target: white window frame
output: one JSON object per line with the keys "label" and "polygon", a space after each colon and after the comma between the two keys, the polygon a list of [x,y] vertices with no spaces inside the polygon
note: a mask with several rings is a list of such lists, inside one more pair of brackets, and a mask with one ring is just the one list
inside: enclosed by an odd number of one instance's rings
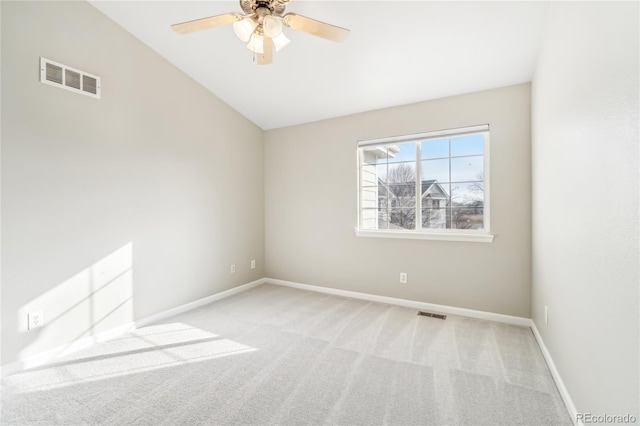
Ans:
{"label": "white window frame", "polygon": [[[442,130],[423,133],[358,141],[357,146],[357,222],[355,233],[359,237],[398,238],[469,242],[493,242],[494,236],[490,231],[490,141],[489,124]],[[480,230],[450,229],[416,229],[412,230],[366,229],[361,229],[361,213],[362,195],[361,188],[362,184],[361,175],[362,153],[361,148],[378,145],[386,145],[396,143],[416,142],[417,149],[416,166],[416,175],[420,176],[420,142],[430,139],[439,139],[445,137],[452,137],[479,133],[484,133],[483,159],[484,189],[484,229]],[[422,197],[419,193],[420,179],[416,179],[416,227],[422,223],[420,218]]]}

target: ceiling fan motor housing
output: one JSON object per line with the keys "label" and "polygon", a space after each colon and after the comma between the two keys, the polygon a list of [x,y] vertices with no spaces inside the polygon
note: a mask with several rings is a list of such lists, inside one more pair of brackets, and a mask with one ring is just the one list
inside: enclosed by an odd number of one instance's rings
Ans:
{"label": "ceiling fan motor housing", "polygon": [[[280,16],[284,13],[285,5],[289,0],[240,0],[240,6],[243,11],[247,14],[251,14],[255,13],[259,16],[264,16],[265,12],[268,11],[268,14],[272,14]],[[262,11],[264,12],[259,12],[259,9],[266,9]],[[259,15],[262,13],[264,15]]]}

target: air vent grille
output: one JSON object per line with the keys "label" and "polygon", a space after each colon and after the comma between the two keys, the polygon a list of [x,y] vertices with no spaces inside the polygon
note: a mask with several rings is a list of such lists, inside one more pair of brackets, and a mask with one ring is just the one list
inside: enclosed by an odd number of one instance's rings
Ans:
{"label": "air vent grille", "polygon": [[40,58],[40,82],[61,88],[96,98],[100,99],[100,77],[91,74],[50,60],[45,58]]}
{"label": "air vent grille", "polygon": [[63,84],[63,68],[52,64],[47,62],[46,67],[46,80],[52,82],[59,84]]}
{"label": "air vent grille", "polygon": [[97,94],[97,79],[86,75],[83,75],[83,90],[88,93]]}
{"label": "air vent grille", "polygon": [[65,85],[76,89],[79,90],[81,89],[80,80],[80,73],[75,72],[68,69],[66,69],[65,72]]}
{"label": "air vent grille", "polygon": [[446,315],[428,312],[419,311],[417,315],[435,318],[445,320],[447,316]]}

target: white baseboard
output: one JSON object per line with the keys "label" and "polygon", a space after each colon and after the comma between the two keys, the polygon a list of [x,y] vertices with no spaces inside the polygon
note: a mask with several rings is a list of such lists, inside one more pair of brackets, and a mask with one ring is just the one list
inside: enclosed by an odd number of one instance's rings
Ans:
{"label": "white baseboard", "polygon": [[553,378],[567,410],[572,420],[576,426],[583,426],[583,422],[579,420],[578,421],[576,408],[563,381],[543,340],[536,326],[535,322],[531,319],[531,328],[537,342],[542,352],[544,358],[551,372]]}
{"label": "white baseboard", "polygon": [[155,322],[160,321],[190,310],[250,289],[264,283],[264,279],[260,279],[255,281],[226,290],[215,294],[144,318],[134,322],[127,323],[117,327],[98,334],[79,339],[66,345],[60,346],[15,362],[4,365],[1,368],[0,376],[3,377],[23,371],[27,369],[43,365],[48,363],[59,357],[71,354],[97,343],[108,341],[127,333]]}
{"label": "white baseboard", "polygon": [[358,299],[390,304],[422,310],[433,311],[447,314],[463,316],[515,325],[531,327],[531,319],[488,312],[422,302],[376,295],[325,287],[310,285],[276,279],[265,278],[264,282],[300,289],[329,294]]}
{"label": "white baseboard", "polygon": [[463,316],[521,326],[530,327],[540,348],[568,412],[576,426],[584,426],[582,422],[577,420],[577,411],[569,394],[533,320],[529,318],[519,317],[455,307],[448,306],[368,294],[325,287],[311,285],[277,279],[265,278],[264,282],[300,289],[376,302],[385,303],[422,310],[433,311],[447,314]]}
{"label": "white baseboard", "polygon": [[263,278],[171,309],[170,309],[98,334],[84,338],[70,344],[52,349],[37,355],[2,366],[0,374],[2,377],[20,372],[27,369],[45,364],[60,356],[71,354],[96,343],[107,341],[139,328],[233,295],[250,289],[264,283],[268,283],[300,289],[346,297],[389,304],[418,309],[499,322],[514,325],[530,327],[540,348],[561,396],[572,420],[578,426],[583,426],[583,423],[577,420],[577,411],[569,394],[533,320],[528,318],[512,316],[488,312],[382,296],[305,284],[270,278]]}
{"label": "white baseboard", "polygon": [[225,291],[220,292],[192,302],[146,317],[135,322],[136,328],[140,328],[155,322],[160,321],[185,312],[213,302],[236,294],[250,289],[264,283],[266,279],[262,278],[249,283],[238,286]]}

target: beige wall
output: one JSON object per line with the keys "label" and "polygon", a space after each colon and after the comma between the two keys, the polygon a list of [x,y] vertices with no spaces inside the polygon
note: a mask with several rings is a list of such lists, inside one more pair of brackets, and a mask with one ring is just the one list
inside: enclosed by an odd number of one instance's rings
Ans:
{"label": "beige wall", "polygon": [[[614,415],[630,413],[639,418],[639,242],[639,182],[638,139],[639,109],[638,96],[639,60],[638,3],[590,2],[553,3],[551,10],[546,41],[542,49],[533,84],[533,318],[579,412]],[[544,322],[544,305],[549,308],[549,323]]]}
{"label": "beige wall", "polygon": [[[264,277],[263,176],[262,131],[85,2],[2,2],[2,365],[75,340],[256,279]],[[39,56],[102,76],[102,100],[98,100],[39,83]],[[47,327],[26,332],[26,312],[43,309]],[[229,265],[236,262],[238,273],[230,276]],[[249,270],[250,259],[257,259],[257,269]]]}
{"label": "beige wall", "polygon": [[[84,2],[1,2],[2,70],[1,188],[2,192],[2,365],[265,276],[361,292],[534,318],[579,412],[638,415],[638,287],[639,279],[638,206],[638,3],[554,4],[533,85],[533,107],[530,111],[530,86],[526,84],[263,132]],[[491,126],[491,212],[494,243],[469,243],[356,237],[356,141],[485,123]],[[102,76],[103,99],[96,100],[38,83],[39,55]],[[26,312],[43,309],[47,327],[26,332]],[[409,284],[398,284],[400,271],[409,273]],[[550,324],[544,325],[544,305],[549,307]],[[238,273],[229,275],[229,264],[237,263]],[[249,259],[257,259],[257,270],[249,270]],[[532,111],[534,139],[530,145]]]}
{"label": "beige wall", "polygon": [[[265,132],[265,237],[267,277],[321,286],[526,317],[530,316],[530,208],[530,84],[515,86],[371,112]],[[359,140],[453,128],[486,123],[491,125],[491,228],[496,237],[493,243],[475,243],[368,238],[355,236],[357,210],[356,145]],[[399,284],[399,272],[408,272],[409,284]]]}

